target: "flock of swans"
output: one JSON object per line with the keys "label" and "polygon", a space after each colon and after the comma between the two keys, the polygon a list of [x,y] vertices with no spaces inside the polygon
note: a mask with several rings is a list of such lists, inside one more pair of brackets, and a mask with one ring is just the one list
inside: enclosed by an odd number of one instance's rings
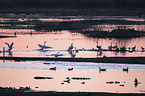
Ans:
{"label": "flock of swans", "polygon": [[[71,43],[71,47],[70,45],[67,50],[71,56],[71,58],[75,58],[76,54],[77,53],[80,51],[76,50],[76,47],[73,47],[73,43]],[[8,47],[8,48],[6,51],[4,47],[3,51],[0,51],[0,53],[3,52],[7,52],[11,53],[11,52],[14,47],[13,48],[14,43],[13,42],[10,44],[5,42],[5,43]],[[45,51],[45,49],[51,48],[53,47],[47,46],[46,45],[46,40],[42,46],[42,44],[38,44],[38,47],[41,48],[37,50],[39,51]],[[54,56],[55,59],[59,57],[57,56],[62,56],[65,54],[59,54],[59,52],[55,53],[57,54],[52,54],[49,56]],[[27,46],[26,46],[27,48],[29,47]],[[74,50],[73,51],[73,49],[74,49]]]}
{"label": "flock of swans", "polygon": [[[102,45],[98,45],[98,42],[96,42],[97,44],[96,48],[98,49],[95,49],[99,52],[100,52],[101,55],[103,51],[126,51],[131,52],[135,51],[136,47],[136,45],[133,47],[129,47],[127,51],[127,49],[128,48],[124,47],[119,48],[117,45],[117,42],[114,47],[113,45],[112,47],[112,43],[111,41],[111,45],[108,46],[108,49],[104,49],[103,50]],[[73,46],[73,43],[71,43],[71,44],[66,51],[68,51],[69,55],[70,53],[71,58],[75,58],[77,52],[78,54],[79,50],[75,49],[77,48]],[[49,46],[46,46],[46,42],[45,40],[44,44],[38,44],[38,47],[41,48],[37,50],[40,51],[48,51],[50,50],[46,50],[44,49],[53,48]],[[2,51],[0,51],[1,52],[7,52],[11,53],[11,51],[14,47],[13,48],[14,43],[13,42],[10,44],[5,42],[5,43],[8,47],[8,48],[6,51],[5,49]],[[52,54],[48,56],[54,56],[54,58],[58,58],[59,56],[63,56],[66,54],[60,54],[58,51],[56,54]],[[141,45],[141,51],[144,52],[144,49]],[[28,49],[28,46],[27,47]]]}
{"label": "flock of swans", "polygon": [[[124,47],[120,47],[120,49],[117,45],[117,41],[115,44],[115,46],[112,46],[112,41],[110,45],[109,45],[107,50],[118,51],[125,51],[132,52],[136,50],[136,45],[135,45],[132,47],[127,47],[129,48]],[[107,49],[103,49],[101,45],[99,46],[97,41],[97,46],[96,46],[100,52],[101,51],[102,51]],[[143,49],[145,48],[141,46],[141,51],[144,52],[145,50]],[[138,50],[137,49],[137,51],[138,51]]]}

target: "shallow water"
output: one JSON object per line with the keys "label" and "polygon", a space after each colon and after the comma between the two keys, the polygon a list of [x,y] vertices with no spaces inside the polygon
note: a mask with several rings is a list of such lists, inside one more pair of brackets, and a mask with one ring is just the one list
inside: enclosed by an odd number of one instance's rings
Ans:
{"label": "shallow water", "polygon": [[[136,44],[136,51],[134,52],[117,52],[105,51],[101,53],[100,52],[90,51],[78,51],[80,52],[76,53],[76,57],[100,57],[104,56],[104,55],[109,57],[112,56],[133,56],[145,56],[145,52],[142,52],[141,47],[141,46],[145,47],[144,43],[145,37],[136,38],[124,39],[113,39],[105,38],[107,39],[95,38],[97,39],[86,37],[79,33],[72,33],[68,31],[62,31],[58,32],[54,32],[45,34],[25,35],[17,35],[17,37],[15,38],[1,38],[0,41],[0,49],[2,52],[4,46],[6,51],[8,48],[8,46],[4,43],[6,42],[11,44],[13,41],[14,45],[13,48],[11,52],[11,53],[6,52],[5,55],[6,56],[45,56],[52,57],[51,54],[56,54],[58,51],[59,53],[65,55],[61,57],[71,57],[71,56],[67,51],[68,47],[73,43],[73,46],[77,48],[76,49],[97,49],[96,47],[97,43],[95,42],[98,42],[98,45],[101,45],[103,49],[108,49],[108,46],[110,46],[112,41],[112,46],[115,46],[116,42],[118,47],[127,47],[125,48],[131,47],[131,48],[135,46]],[[51,49],[39,50],[41,48],[37,45],[40,44],[42,44],[43,45],[46,40],[46,46],[48,46],[52,47]],[[3,54],[1,51],[0,56],[4,55]],[[75,48],[73,49],[75,50]]]}
{"label": "shallow water", "polygon": [[[33,90],[52,91],[73,91],[102,92],[136,93],[140,93],[145,92],[145,77],[144,79],[145,73],[145,64],[125,64],[119,63],[121,64],[111,63],[102,63],[80,62],[76,62],[42,61],[28,61],[22,62],[10,61],[6,61],[0,60],[0,75],[1,79],[0,82],[0,86],[9,87],[9,86],[19,88],[19,86],[30,86]],[[73,33],[68,30],[57,31],[47,32],[37,32],[32,29],[0,29],[0,34],[7,35],[12,35],[13,37],[14,32],[17,32],[17,37],[13,38],[0,38],[0,56],[10,56],[8,57],[16,56],[25,57],[29,56],[36,57],[53,57],[58,51],[62,56],[60,57],[71,57],[67,50],[69,46],[73,43],[73,46],[77,49],[96,49],[96,42],[101,45],[103,49],[108,49],[108,46],[110,46],[111,42],[114,47],[117,41],[118,47],[132,47],[136,45],[136,52],[121,52],[103,51],[102,53],[93,51],[80,51],[76,53],[76,57],[87,57],[87,58],[107,56],[108,57],[125,56],[123,57],[133,56],[131,57],[140,56],[145,56],[145,52],[141,52],[141,46],[145,47],[144,40],[145,42],[145,37],[135,38],[120,39],[108,38],[92,38],[85,36],[81,33],[73,32]],[[101,30],[105,30],[109,31],[117,28],[118,26],[130,28],[134,28],[136,30],[145,31],[145,25],[110,25],[102,25],[92,26]],[[71,19],[54,18],[39,18],[38,16],[38,20],[42,20],[43,22],[68,21],[72,21],[87,20],[83,17],[77,18],[72,16]],[[121,20],[140,21],[144,21],[143,17],[140,19],[135,19],[135,17],[128,18],[124,17],[109,17],[94,17],[89,19],[94,20],[105,19],[109,20],[110,19]],[[92,78],[89,80],[70,80],[70,83],[63,82],[66,77],[81,77]],[[2,53],[3,48],[4,46],[6,51],[9,47],[4,42],[10,43],[14,43],[14,47],[11,52]],[[55,79],[49,80],[35,80],[34,77],[37,76],[41,76],[52,77]],[[39,50],[38,43],[43,45],[46,40],[46,46],[51,46],[51,49]],[[134,82],[135,78],[136,78],[142,83],[135,87]],[[119,80],[120,84],[105,84],[109,81],[113,81],[114,82]],[[0,22],[8,22],[12,19],[6,18],[0,18],[1,20]],[[107,69],[107,72],[99,72],[99,67]],[[129,67],[129,72],[123,72],[122,69]],[[23,18],[18,20],[23,22],[28,19]],[[56,66],[56,71],[48,69]],[[73,68],[73,71],[68,71],[68,68]],[[9,25],[0,25],[1,26],[11,26]],[[17,19],[13,18],[15,22]],[[45,63],[52,63],[50,64],[43,64]],[[123,83],[124,87],[118,85],[122,85]]]}
{"label": "shallow water", "polygon": [[[107,69],[107,71],[105,72],[100,72],[97,70],[78,70],[74,69],[73,71],[61,70],[55,70],[57,71],[49,70],[34,70],[24,69],[26,70],[20,69],[6,69],[1,68],[0,71],[1,80],[0,85],[4,87],[14,87],[17,89],[19,89],[20,85],[21,87],[30,86],[30,87],[32,90],[41,91],[59,91],[76,92],[80,92],[78,91],[85,92],[104,92],[123,93],[144,93],[145,91],[145,87],[144,89],[145,84],[145,80],[143,77],[145,74],[145,69],[139,69],[141,70],[134,69],[130,69],[128,73],[121,70],[117,70]],[[37,76],[47,77],[51,77],[54,79],[43,79],[37,80],[33,78]],[[74,77],[87,78],[92,78],[88,80],[75,80],[71,79]],[[134,81],[136,77],[140,83],[141,81],[141,84],[139,84],[136,86],[134,85]],[[68,76],[70,79],[70,83],[64,82],[65,79],[66,81]],[[105,82],[110,82],[110,81],[114,83],[112,84],[108,84]],[[114,82],[117,81],[121,83],[117,84]]]}
{"label": "shallow water", "polygon": [[[50,61],[27,61],[23,62],[7,61],[2,61],[1,59],[0,64],[0,75],[1,79],[0,82],[0,86],[7,87],[14,87],[18,89],[19,89],[20,85],[21,87],[30,86],[31,89],[38,91],[60,91],[79,92],[77,91],[86,92],[99,92],[128,93],[144,93],[145,91],[145,87],[144,89],[145,83],[145,77],[144,79],[145,71],[145,65],[143,64],[125,64],[119,63],[121,64],[111,63],[101,63],[81,62],[70,62]],[[83,78],[82,77],[86,78],[90,78],[92,79],[86,80],[74,80],[70,78],[77,77]],[[54,79],[39,79],[37,80],[33,78],[37,76],[44,77],[51,77]],[[141,83],[136,86],[134,85],[134,81],[136,77],[140,83],[141,81]],[[68,76],[70,79],[70,83],[64,82]],[[100,67],[107,70],[103,72],[99,71],[99,67]],[[121,70],[128,67],[129,68],[128,72]],[[56,70],[51,70],[48,68],[54,68],[52,67],[56,67]],[[68,72],[68,68],[73,68],[73,70],[69,71]],[[106,82],[110,82],[110,81],[114,83],[113,84],[109,84]],[[119,84],[115,83],[115,81],[121,82]]]}
{"label": "shallow water", "polygon": [[[13,69],[34,69],[43,70],[47,70],[52,67],[56,67],[57,70],[67,70],[69,68],[74,68],[76,70],[93,70],[91,71],[96,70],[100,71],[99,70],[98,68],[100,67],[103,68],[107,69],[111,70],[109,69],[118,70],[123,70],[121,69],[129,67],[129,70],[140,69],[145,69],[145,65],[143,64],[127,64],[119,63],[121,64],[115,63],[100,63],[84,62],[70,62],[54,61],[27,61],[23,62],[7,61],[2,61],[1,59],[0,64],[1,62],[0,67],[0,68]],[[49,63],[50,64],[45,64],[45,63]]]}

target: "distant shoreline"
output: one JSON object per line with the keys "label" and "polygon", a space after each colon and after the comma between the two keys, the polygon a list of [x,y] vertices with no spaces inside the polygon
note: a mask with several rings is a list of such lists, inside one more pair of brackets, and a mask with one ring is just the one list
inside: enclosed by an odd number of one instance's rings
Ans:
{"label": "distant shoreline", "polygon": [[83,9],[79,9],[63,8],[0,8],[0,14],[9,14],[7,13],[13,14],[11,13],[20,14],[24,14],[22,15],[28,14],[26,15],[31,14],[39,14],[47,16],[138,16],[139,18],[144,17],[145,17],[145,9],[143,8],[116,8],[118,9],[114,8],[95,8]]}

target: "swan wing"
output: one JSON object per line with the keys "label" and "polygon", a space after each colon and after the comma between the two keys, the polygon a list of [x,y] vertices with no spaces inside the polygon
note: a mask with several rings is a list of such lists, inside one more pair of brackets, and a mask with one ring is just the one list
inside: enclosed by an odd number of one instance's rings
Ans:
{"label": "swan wing", "polygon": [[52,55],[47,55],[50,56],[55,56],[57,54],[50,54]]}
{"label": "swan wing", "polygon": [[48,46],[44,46],[44,48],[53,48],[49,46]]}
{"label": "swan wing", "polygon": [[43,46],[44,45],[38,44],[38,46],[42,48]]}
{"label": "swan wing", "polygon": [[9,44],[5,42],[5,44],[9,46]]}
{"label": "swan wing", "polygon": [[12,47],[14,43],[12,41],[12,44],[10,46]]}
{"label": "swan wing", "polygon": [[67,54],[65,54],[58,54],[58,56],[63,56]]}

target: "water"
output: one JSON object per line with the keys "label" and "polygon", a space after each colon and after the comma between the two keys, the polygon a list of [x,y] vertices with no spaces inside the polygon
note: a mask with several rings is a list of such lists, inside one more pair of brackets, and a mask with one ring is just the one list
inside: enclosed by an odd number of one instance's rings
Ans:
{"label": "water", "polygon": [[[106,63],[76,62],[62,62],[56,61],[58,62],[50,61],[29,61],[23,62],[5,61],[1,61],[0,64],[0,72],[1,80],[0,85],[4,87],[14,87],[19,90],[19,86],[25,87],[26,86],[30,86],[31,90],[42,91],[52,91],[79,92],[77,91],[84,92],[99,92],[128,93],[144,93],[145,79],[144,77],[145,73],[145,65],[139,64],[124,64]],[[37,76],[46,77],[52,77],[53,79],[48,80],[50,79],[37,80],[33,78]],[[74,77],[82,78],[92,78],[89,80],[73,80]],[[134,85],[134,81],[136,77],[140,83],[141,81],[141,83],[136,86]],[[98,67],[104,68],[107,70],[103,72],[99,72],[99,68]],[[126,68],[129,67],[129,71],[127,72],[122,71],[123,68]],[[70,83],[64,82],[68,76],[70,79]],[[54,68],[52,67],[56,67],[56,70],[49,70],[49,68]],[[73,70],[68,72],[68,68],[73,68]],[[110,81],[115,83],[111,84],[107,84],[106,82],[110,82]],[[117,84],[114,82],[117,81],[121,83]],[[52,63],[50,64],[43,64],[45,63]],[[84,84],[81,83],[84,82]],[[124,85],[122,86],[119,85]]]}
{"label": "water", "polygon": [[[145,71],[145,64],[128,64],[104,63],[80,62],[71,62],[49,61],[25,61],[21,62],[11,61],[6,61],[0,60],[0,76],[1,78],[0,82],[0,86],[7,86],[5,87],[12,86],[18,88],[21,86],[31,86],[32,90],[45,91],[71,91],[79,92],[77,91],[98,92],[112,92],[117,93],[115,92],[124,93],[140,93],[145,92],[145,77],[144,79]],[[60,52],[62,58],[67,57],[71,57],[67,50],[69,46],[73,43],[73,46],[79,49],[96,49],[96,42],[101,45],[103,49],[108,49],[108,45],[109,47],[112,41],[113,47],[117,43],[117,47],[132,47],[136,45],[136,52],[116,52],[106,51],[102,53],[93,51],[80,51],[76,53],[76,57],[80,58],[82,57],[86,58],[90,58],[103,57],[104,55],[108,57],[120,57],[118,56],[126,57],[133,56],[131,57],[141,56],[145,56],[145,52],[141,52],[141,46],[145,47],[144,40],[145,42],[145,37],[133,38],[120,39],[110,38],[93,38],[85,36],[77,31],[72,33],[72,32],[68,30],[55,31],[51,31],[42,30],[38,32],[34,28],[35,24],[30,25],[16,24],[15,28],[8,28],[12,26],[11,24],[0,24],[1,29],[0,30],[0,35],[6,35],[13,36],[16,31],[18,37],[12,38],[0,38],[0,56],[3,56],[3,46],[7,51],[8,47],[5,43],[6,42],[11,44],[13,41],[14,45],[11,52],[6,52],[5,56],[11,57],[15,56],[26,57],[53,57],[58,52]],[[136,21],[140,23],[136,24],[103,24],[93,25],[87,30],[92,30],[92,28],[98,28],[99,30],[110,31],[115,29],[119,27],[124,27],[141,31],[145,31],[145,24],[139,24],[145,20],[143,18],[129,17],[113,17],[103,16],[105,17],[98,16],[90,18],[86,17],[75,17],[70,16],[66,17],[52,17],[34,16],[38,18],[32,18],[33,16],[27,16],[30,18],[22,18],[21,15],[19,16],[9,18],[10,16],[4,18],[0,18],[0,23],[16,22],[20,22],[22,23],[30,21],[34,21],[39,22],[39,21],[46,22],[62,22],[71,21],[71,22],[87,20],[119,20]],[[88,77],[92,80],[71,80],[70,84],[64,83],[66,84],[62,85],[63,80],[67,77]],[[42,44],[43,45],[46,40],[46,46],[51,46],[52,48],[41,51],[40,52],[38,44]],[[35,80],[34,77],[37,76],[41,76],[52,77],[55,79],[49,80]],[[124,83],[124,88],[116,84],[106,84],[107,81],[116,81],[116,80],[121,82],[120,85]],[[135,87],[134,84],[134,79],[136,78],[142,83]],[[100,67],[108,70],[104,72],[99,72],[99,67]],[[123,72],[122,69],[129,67],[129,72]],[[56,67],[56,71],[48,69],[54,67]],[[73,71],[68,71],[68,68],[73,68]],[[17,29],[18,26],[23,28]],[[7,26],[7,29],[2,27]],[[43,64],[45,63],[52,63],[50,64]],[[83,81],[86,84],[82,84]]]}
{"label": "water", "polygon": [[[67,70],[69,68],[74,68],[74,69],[79,71],[80,70],[98,70],[99,67],[104,68],[108,70],[123,70],[121,69],[129,67],[129,70],[140,69],[145,69],[145,65],[143,64],[123,64],[119,63],[121,64],[111,63],[99,63],[83,62],[67,62],[51,61],[30,61],[22,62],[6,61],[1,61],[0,68],[16,69],[30,69],[34,70],[32,69],[45,70],[49,70],[49,68],[54,67],[56,67],[58,71],[59,70]],[[45,63],[51,63],[49,64],[43,64]]]}
{"label": "water", "polygon": [[[81,51],[76,54],[76,57],[100,57],[104,56],[104,55],[109,57],[112,56],[126,56],[124,57],[133,56],[145,56],[145,52],[142,52],[141,50],[141,46],[145,47],[144,43],[145,37],[136,38],[126,39],[113,39],[105,38],[107,39],[95,38],[97,39],[86,37],[79,33],[72,33],[68,31],[62,31],[58,32],[44,34],[30,35],[17,35],[17,37],[15,38],[6,38],[8,39],[2,38],[0,40],[0,49],[2,52],[4,46],[7,51],[8,47],[5,43],[6,42],[11,44],[12,42],[14,43],[14,47],[11,54],[9,53],[5,53],[6,56],[45,56],[52,57],[51,54],[56,54],[59,50],[60,54],[64,54],[63,58],[64,57],[70,57],[70,55],[67,51],[68,47],[73,43],[73,46],[77,48],[76,49],[97,49],[96,47],[97,43],[95,42],[98,42],[98,45],[101,45],[103,49],[108,49],[108,45],[109,47],[112,41],[112,46],[115,46],[116,41],[117,42],[117,46],[120,47],[124,47],[128,48],[129,47],[134,47],[136,44],[136,52],[106,52],[104,51],[101,55],[99,52],[89,51]],[[43,45],[45,41],[47,42],[46,45],[52,47],[51,49],[46,49],[46,51],[39,51],[40,47],[39,49],[38,44],[42,44]],[[0,56],[2,56],[3,55],[1,51]]]}

